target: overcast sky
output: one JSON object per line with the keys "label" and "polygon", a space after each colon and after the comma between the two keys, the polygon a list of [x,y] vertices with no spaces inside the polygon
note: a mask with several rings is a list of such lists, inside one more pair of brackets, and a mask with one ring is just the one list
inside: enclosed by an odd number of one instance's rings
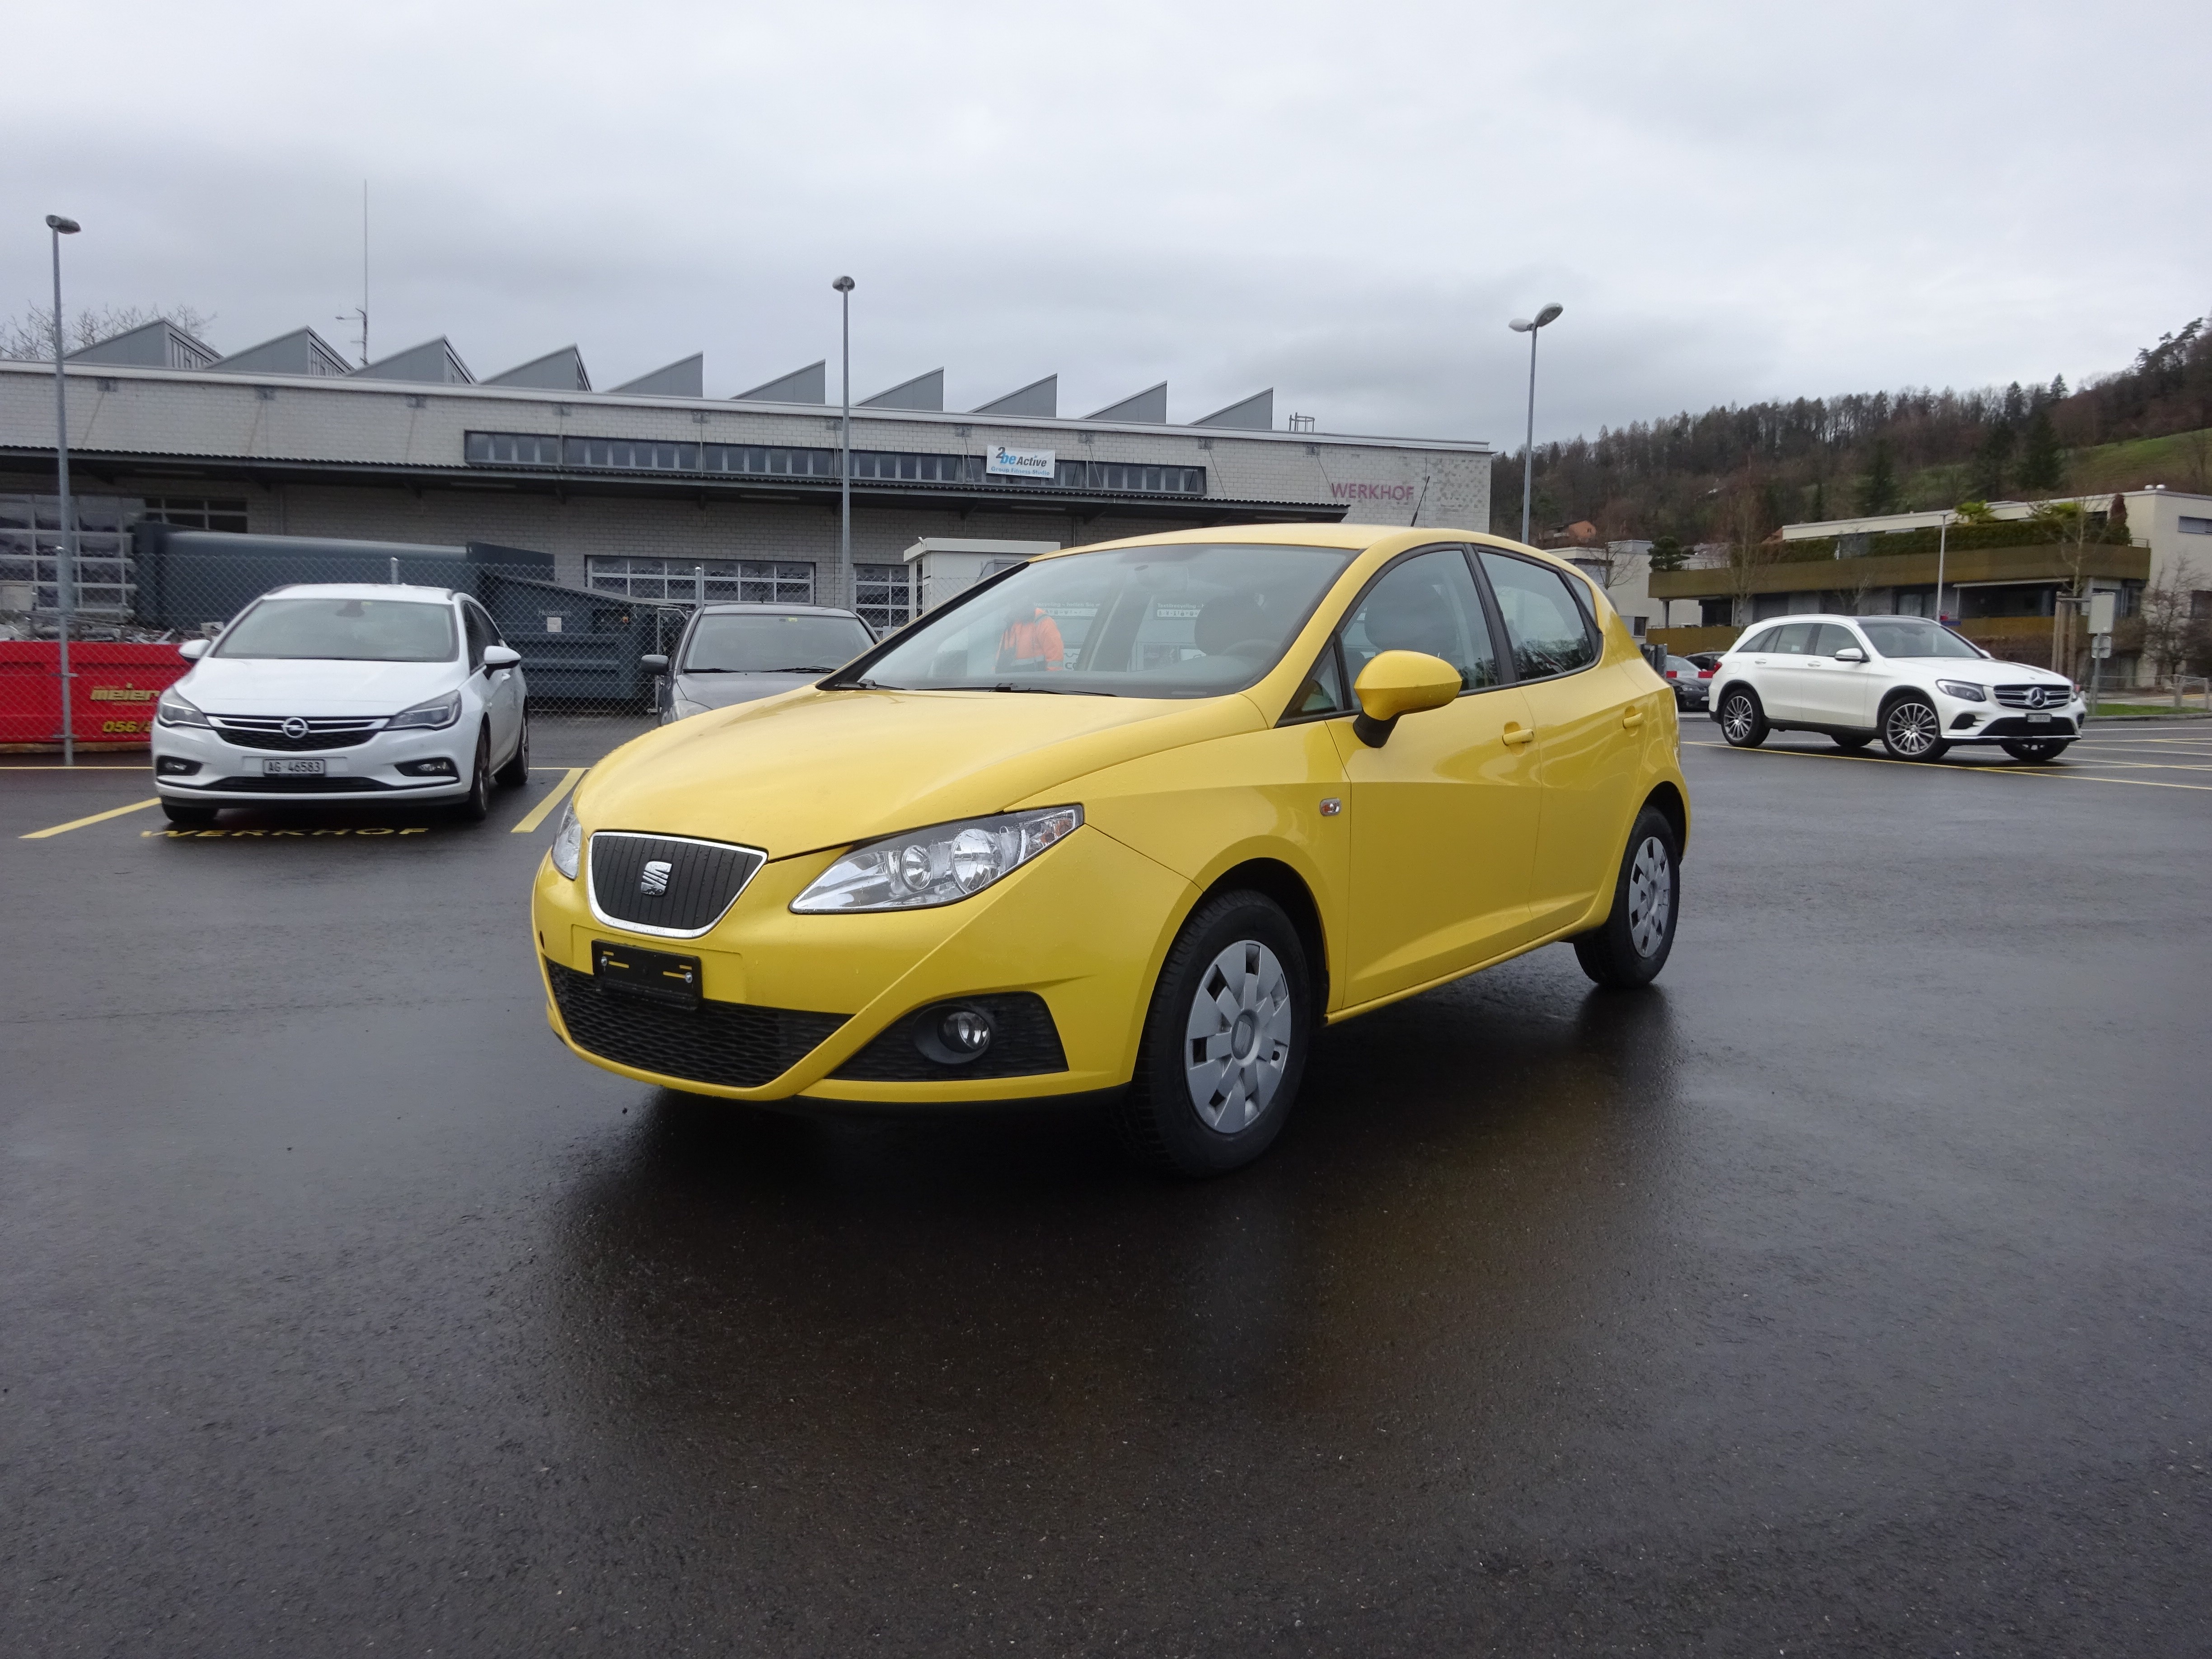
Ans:
{"label": "overcast sky", "polygon": [[1266,386],[1328,430],[1520,441],[1527,352],[1505,320],[1557,298],[1566,315],[1544,336],[1537,431],[1551,438],[1720,401],[2102,373],[2212,304],[2212,221],[2205,215],[2203,0],[1926,4],[1389,3],[832,4],[375,3],[354,7],[16,0],[0,137],[0,308],[16,313],[47,291],[47,211],[83,221],[64,251],[70,304],[185,302],[216,314],[210,343],[231,350],[306,323],[348,352],[361,291],[361,186],[369,185],[371,349],[378,356],[443,332],[480,376],[574,341],[601,387],[703,349],[709,394],[726,395],[826,355],[836,397],[836,273],[854,275],[854,397],[943,364],[950,407],[969,407],[1057,370],[1063,413],[1079,415],[1165,378],[1178,422]]}

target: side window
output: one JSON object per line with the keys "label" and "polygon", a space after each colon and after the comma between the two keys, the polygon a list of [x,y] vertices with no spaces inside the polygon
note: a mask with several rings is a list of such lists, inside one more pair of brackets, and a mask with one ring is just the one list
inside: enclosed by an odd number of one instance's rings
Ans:
{"label": "side window", "polygon": [[1348,712],[1353,707],[1346,691],[1336,645],[1334,640],[1325,646],[1313,668],[1291,699],[1285,716],[1292,719]]}
{"label": "side window", "polygon": [[483,614],[475,605],[465,603],[461,605],[465,629],[469,661],[471,668],[482,667],[485,648],[489,642],[489,630]]}
{"label": "side window", "polygon": [[1486,550],[1480,556],[1505,625],[1518,677],[1526,679],[1547,678],[1588,667],[1597,659],[1597,647],[1583,611],[1572,595],[1566,579],[1556,572],[1528,561]]}
{"label": "side window", "polygon": [[1765,652],[1773,648],[1773,642],[1779,634],[1779,629],[1769,628],[1757,631],[1747,639],[1742,640],[1729,649],[1743,652]]}
{"label": "side window", "polygon": [[1863,649],[1856,637],[1847,629],[1838,624],[1823,624],[1819,627],[1813,643],[1811,654],[1832,658],[1838,651],[1848,647]]}
{"label": "side window", "polygon": [[1778,630],[1775,639],[1766,648],[1776,654],[1812,655],[1814,637],[1820,625],[1808,623],[1787,624]]}
{"label": "side window", "polygon": [[1456,547],[1422,552],[1392,566],[1362,598],[1340,632],[1345,674],[1354,683],[1367,663],[1383,650],[1414,650],[1439,657],[1459,671],[1463,690],[1498,684],[1498,661],[1477,590],[1463,552]]}

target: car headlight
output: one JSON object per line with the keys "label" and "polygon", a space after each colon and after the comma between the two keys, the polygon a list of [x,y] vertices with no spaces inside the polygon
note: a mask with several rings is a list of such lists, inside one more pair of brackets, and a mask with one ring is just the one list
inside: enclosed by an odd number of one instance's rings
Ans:
{"label": "car headlight", "polygon": [[156,718],[160,724],[171,726],[209,727],[210,724],[204,714],[172,687],[162,693],[157,703]]}
{"label": "car headlight", "polygon": [[418,729],[439,729],[453,725],[459,718],[462,709],[462,695],[457,690],[442,697],[419,703],[393,716],[387,725],[386,730]]}
{"label": "car headlight", "polygon": [[565,878],[573,881],[578,877],[585,834],[574,811],[572,800],[565,804],[550,852],[550,858],[555,868]]}
{"label": "car headlight", "polygon": [[1987,696],[1984,687],[1968,683],[1948,680],[1936,680],[1936,690],[1958,700],[1973,702],[1987,702]]}
{"label": "car headlight", "polygon": [[791,902],[791,911],[805,914],[902,910],[952,903],[979,892],[1071,834],[1084,821],[1080,805],[1066,805],[940,824],[866,843],[847,852]]}

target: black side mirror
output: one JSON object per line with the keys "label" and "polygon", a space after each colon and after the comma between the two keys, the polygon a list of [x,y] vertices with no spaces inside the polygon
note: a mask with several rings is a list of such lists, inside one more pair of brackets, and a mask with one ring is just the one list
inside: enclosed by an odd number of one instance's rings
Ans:
{"label": "black side mirror", "polygon": [[670,660],[667,655],[659,653],[648,653],[641,657],[641,664],[647,672],[657,674],[668,672]]}

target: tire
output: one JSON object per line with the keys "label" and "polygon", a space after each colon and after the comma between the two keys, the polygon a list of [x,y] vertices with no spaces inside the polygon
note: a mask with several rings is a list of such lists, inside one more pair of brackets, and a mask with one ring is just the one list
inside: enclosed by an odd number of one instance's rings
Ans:
{"label": "tire", "polygon": [[472,767],[469,793],[453,805],[453,816],[465,822],[482,822],[489,816],[492,786],[492,775],[490,764],[489,727],[480,727]]}
{"label": "tire", "polygon": [[1674,827],[1662,812],[1647,805],[1637,819],[1621,861],[1610,914],[1603,925],[1571,940],[1582,969],[1595,984],[1610,988],[1637,988],[1649,984],[1662,969],[1671,951],[1680,912],[1681,888],[1678,842]]}
{"label": "tire", "polygon": [[1931,702],[1914,693],[1897,698],[1883,713],[1881,733],[1883,744],[1892,759],[1911,762],[1940,760],[1951,745],[1941,738],[1940,714]]}
{"label": "tire", "polygon": [[2027,739],[2003,742],[2000,745],[2006,753],[2016,761],[2031,763],[2047,763],[2058,758],[2070,744],[2072,739]]}
{"label": "tire", "polygon": [[[1273,1143],[1296,1098],[1317,1015],[1304,948],[1288,918],[1273,901],[1254,890],[1234,890],[1208,900],[1187,921],[1163,965],[1146,1019],[1133,1081],[1120,1103],[1116,1122],[1125,1146],[1140,1160],[1168,1174],[1195,1179],[1226,1173],[1254,1162]],[[1190,1055],[1202,1043],[1205,1058],[1194,1065]],[[1246,1060],[1234,1063],[1240,1043]]]}
{"label": "tire", "polygon": [[165,817],[169,823],[179,827],[199,828],[211,825],[215,822],[218,808],[185,804],[163,799],[161,804]]}
{"label": "tire", "polygon": [[495,781],[501,787],[514,788],[526,784],[529,779],[530,723],[527,707],[524,710],[514,754],[495,775]]}
{"label": "tire", "polygon": [[1746,687],[1732,686],[1723,698],[1715,718],[1720,726],[1724,740],[1732,746],[1752,749],[1763,744],[1771,730],[1757,696]]}
{"label": "tire", "polygon": [[1832,738],[1838,747],[1848,752],[1855,752],[1864,750],[1873,740],[1873,733],[1857,733],[1838,734],[1831,733]]}

